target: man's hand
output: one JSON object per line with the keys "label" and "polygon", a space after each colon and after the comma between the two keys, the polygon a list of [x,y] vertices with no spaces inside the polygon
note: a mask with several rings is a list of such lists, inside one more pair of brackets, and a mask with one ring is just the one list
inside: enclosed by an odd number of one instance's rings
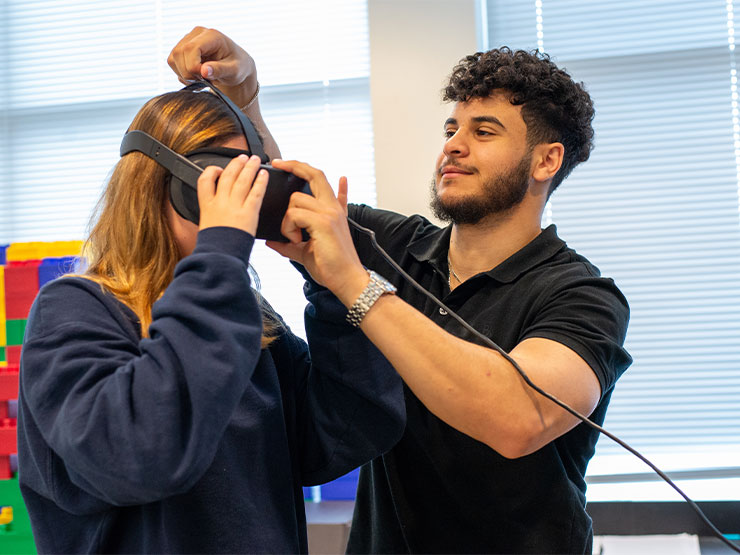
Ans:
{"label": "man's hand", "polygon": [[[362,265],[354,247],[347,223],[347,180],[343,176],[340,180],[336,198],[323,172],[304,163],[293,161],[273,160],[274,167],[291,172],[309,182],[313,196],[300,193],[293,193],[280,230],[289,239],[291,243],[267,242],[268,246],[281,254],[303,265],[317,282],[327,287],[348,307],[357,299],[369,281],[369,277]],[[310,234],[310,241],[302,242],[302,228]]]}
{"label": "man's hand", "polygon": [[202,77],[210,80],[239,106],[246,104],[255,92],[257,85],[257,78],[255,62],[247,52],[220,31],[196,26],[192,31],[183,37],[172,50],[166,61],[184,85]]}

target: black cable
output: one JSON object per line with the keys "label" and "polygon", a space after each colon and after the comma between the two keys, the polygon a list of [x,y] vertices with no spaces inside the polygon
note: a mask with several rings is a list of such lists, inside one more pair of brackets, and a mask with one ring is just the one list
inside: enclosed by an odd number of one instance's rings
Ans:
{"label": "black cable", "polygon": [[349,217],[348,222],[359,231],[369,235],[372,245],[397,272],[415,288],[429,298],[444,310],[466,329],[499,353],[513,366],[528,386],[538,393],[556,404],[586,424],[614,441],[649,466],[655,473],[672,487],[696,512],[701,519],[720,540],[736,552],[740,554],[740,548],[724,536],[706,516],[697,504],[690,498],[662,471],[654,464],[644,456],[625,442],[551,394],[543,390],[531,381],[527,374],[510,355],[489,338],[479,332],[432,294],[425,289],[419,284],[396,263],[377,242],[374,231],[358,224]]}

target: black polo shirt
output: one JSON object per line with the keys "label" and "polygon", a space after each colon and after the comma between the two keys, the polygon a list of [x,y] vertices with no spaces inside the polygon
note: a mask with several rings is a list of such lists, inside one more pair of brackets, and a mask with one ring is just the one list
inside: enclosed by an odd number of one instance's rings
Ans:
{"label": "black polo shirt", "polygon": [[[403,439],[389,452],[361,469],[348,553],[591,553],[592,523],[585,510],[585,472],[599,434],[582,424],[534,453],[517,459],[507,459],[486,445],[450,427],[427,410],[417,397],[405,386],[408,423]],[[375,231],[379,244],[423,287],[508,352],[527,337],[543,337],[562,343],[578,353],[592,368],[601,385],[602,397],[591,418],[601,425],[616,380],[632,362],[623,347],[629,316],[628,303],[611,279],[602,278],[597,268],[562,242],[553,225],[500,265],[471,279],[449,292],[447,257],[451,227],[441,229],[419,216],[408,217],[363,206],[350,206],[349,216],[358,223]],[[398,295],[454,335],[480,343],[434,303],[403,280],[373,248],[367,236],[353,229],[353,238],[363,264],[384,276],[398,287]]]}

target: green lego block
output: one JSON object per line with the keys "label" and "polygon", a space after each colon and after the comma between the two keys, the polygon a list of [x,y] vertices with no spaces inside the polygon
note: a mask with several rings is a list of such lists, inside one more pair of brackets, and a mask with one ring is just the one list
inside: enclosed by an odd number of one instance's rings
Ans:
{"label": "green lego block", "polygon": [[22,345],[26,324],[26,319],[13,319],[6,321],[6,332],[7,346],[13,346]]}
{"label": "green lego block", "polygon": [[0,506],[11,506],[13,510],[13,521],[7,524],[0,525],[0,553],[7,553],[36,555],[37,553],[31,530],[30,520],[22,498],[17,477],[0,481]]}
{"label": "green lego block", "polygon": [[7,362],[5,347],[0,347],[0,362]]}

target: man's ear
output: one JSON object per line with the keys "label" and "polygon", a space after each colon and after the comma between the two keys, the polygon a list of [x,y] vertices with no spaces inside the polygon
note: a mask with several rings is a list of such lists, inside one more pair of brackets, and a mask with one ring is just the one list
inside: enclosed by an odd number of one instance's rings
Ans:
{"label": "man's ear", "polygon": [[532,170],[532,177],[535,181],[544,182],[552,179],[558,171],[562,165],[564,153],[564,147],[562,143],[556,142],[554,143],[542,143],[534,147],[532,158],[533,167]]}

